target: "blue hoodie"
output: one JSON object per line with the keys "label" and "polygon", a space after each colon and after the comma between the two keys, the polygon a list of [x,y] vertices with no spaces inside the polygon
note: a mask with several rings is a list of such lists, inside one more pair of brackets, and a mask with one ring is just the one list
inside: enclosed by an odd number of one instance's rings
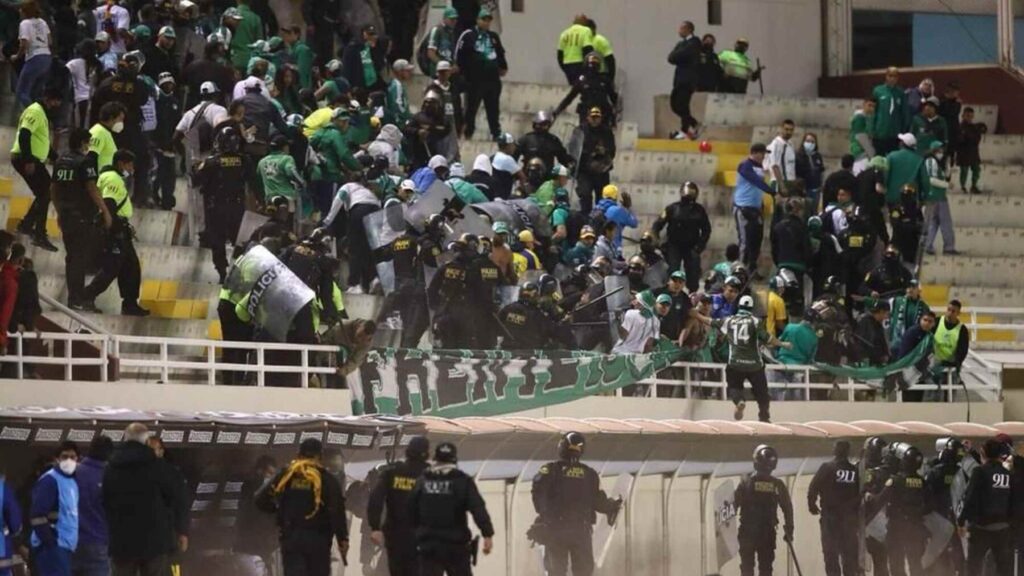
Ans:
{"label": "blue hoodie", "polygon": [[598,202],[597,208],[603,211],[607,221],[615,222],[617,225],[615,237],[613,243],[617,249],[621,251],[622,245],[622,237],[624,228],[636,228],[638,225],[638,221],[635,215],[625,208],[619,205],[617,201],[606,197]]}
{"label": "blue hoodie", "polygon": [[98,545],[107,546],[109,542],[108,527],[102,500],[102,482],[106,463],[86,456],[79,464],[76,470],[75,479],[79,489],[79,545]]}

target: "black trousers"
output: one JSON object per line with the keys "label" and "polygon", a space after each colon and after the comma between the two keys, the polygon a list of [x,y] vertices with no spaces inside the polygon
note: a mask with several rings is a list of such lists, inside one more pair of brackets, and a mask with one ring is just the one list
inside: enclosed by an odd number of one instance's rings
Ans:
{"label": "black trousers", "polygon": [[574,576],[591,576],[595,568],[593,553],[592,534],[590,528],[578,529],[559,529],[553,534],[551,540],[545,544],[545,551],[544,562],[548,576],[568,576],[570,572]]}
{"label": "black trousers", "polygon": [[331,569],[331,557],[332,541],[331,536],[308,530],[300,530],[281,536],[281,551],[284,576],[329,576]]}
{"label": "black trousers", "polygon": [[754,397],[757,402],[759,410],[759,420],[763,422],[770,422],[770,400],[765,372],[763,368],[751,371],[744,371],[727,365],[726,372],[727,389],[729,398],[734,404],[738,404],[743,399],[744,391],[744,382],[749,380]]}
{"label": "black trousers", "polygon": [[174,194],[177,176],[177,157],[170,157],[158,152],[157,159],[157,167],[154,188],[154,199],[163,209],[170,210],[175,206],[176,202]]}
{"label": "black trousers", "polygon": [[734,206],[733,210],[738,236],[738,243],[740,248],[741,260],[751,273],[756,272],[763,237],[764,227],[762,212],[760,208]]}
{"label": "black trousers", "polygon": [[895,151],[899,148],[900,140],[896,137],[889,138],[873,138],[872,141],[877,155],[885,157],[889,153]]}
{"label": "black trousers", "polygon": [[686,246],[670,243],[666,243],[662,245],[662,250],[669,268],[670,273],[682,269],[686,275],[686,285],[690,293],[695,293],[699,288],[701,277],[701,254],[696,247],[690,246]]}
{"label": "black trousers", "polygon": [[376,276],[376,269],[363,220],[366,216],[381,209],[377,205],[364,203],[353,206],[348,214],[348,226],[347,230],[349,250],[349,266],[348,287],[360,285],[364,291],[368,290],[371,282]]}
{"label": "black trousers", "polygon": [[170,565],[167,555],[163,555],[145,560],[130,560],[111,558],[111,572],[112,576],[165,576],[170,573]]}
{"label": "black trousers", "polygon": [[104,292],[116,278],[123,303],[136,303],[139,295],[141,280],[141,268],[132,237],[126,232],[121,239],[107,239],[100,260],[100,268],[99,272],[85,290],[83,296],[84,300],[91,301]]}
{"label": "black trousers", "polygon": [[[37,235],[46,235],[46,223],[48,210],[50,202],[50,186],[51,180],[50,175],[47,171],[45,165],[32,156],[21,155],[11,159],[12,167],[24,180],[32,192],[34,199],[22,222],[18,227],[20,231]],[[29,165],[35,166],[31,175],[26,170]]]}
{"label": "black trousers", "polygon": [[910,576],[921,576],[925,574],[921,564],[926,544],[925,538],[926,530],[922,524],[911,524],[893,523],[890,518],[887,534],[887,545],[889,561],[889,571],[892,576],[905,576],[908,572],[908,566]]}
{"label": "black trousers", "polygon": [[583,61],[578,63],[564,64],[562,67],[563,72],[569,85],[572,87],[582,74],[584,67]]}
{"label": "black trousers", "polygon": [[776,533],[774,527],[765,529],[761,532],[756,533],[751,530],[744,531],[742,525],[739,532],[740,576],[754,576],[756,567],[756,573],[761,576],[771,576],[773,572],[773,564],[775,559],[776,541]]}
{"label": "black trousers", "polygon": [[391,576],[415,576],[418,572],[418,557],[414,538],[408,535],[386,534],[385,537],[388,566]]}
{"label": "black trousers", "polygon": [[723,76],[719,84],[719,91],[724,93],[747,94],[749,81],[745,79],[726,76]]}
{"label": "black trousers", "polygon": [[65,259],[66,277],[68,293],[68,304],[82,303],[85,284],[85,278],[94,257],[93,249],[98,231],[91,216],[87,217],[78,212],[69,212],[58,213],[58,220],[65,246],[66,255]]}
{"label": "black trousers", "polygon": [[458,545],[448,544],[435,544],[427,549],[420,549],[418,553],[420,571],[419,576],[472,576],[470,553],[467,544]]}
{"label": "black trousers", "polygon": [[1013,576],[1013,535],[1011,529],[995,530],[985,530],[977,528],[972,528],[969,534],[968,545],[967,576],[983,576],[983,567],[986,554],[991,551],[997,567],[997,576]]}
{"label": "black trousers", "polygon": [[464,136],[466,140],[470,140],[475,130],[476,116],[482,101],[485,108],[489,129],[492,137],[496,139],[501,133],[499,110],[500,97],[502,90],[502,83],[500,79],[490,80],[466,80],[466,102],[464,120]]}
{"label": "black trousers", "polygon": [[229,265],[226,248],[226,244],[235,245],[245,210],[244,205],[236,202],[211,203],[204,199],[205,206],[204,229],[201,235],[201,245],[208,247],[211,251],[213,263],[218,273],[225,278]]}
{"label": "black trousers", "polygon": [[[218,303],[217,313],[221,323],[222,339],[227,342],[253,342],[253,329],[251,325],[239,319],[235,310],[235,304],[227,300],[221,299]],[[222,354],[224,362],[238,364],[248,364],[248,350],[233,348],[224,348]],[[229,385],[240,384],[244,376],[244,372],[230,371],[223,371],[224,383]]]}
{"label": "black trousers", "polygon": [[872,538],[866,538],[865,545],[867,552],[872,557],[872,576],[889,576],[888,550],[885,544]]}
{"label": "black trousers", "polygon": [[592,172],[584,169],[580,169],[577,176],[576,192],[579,198],[580,204],[580,212],[588,217],[593,207],[600,199],[603,188],[610,183],[610,176],[608,172]]}
{"label": "black trousers", "polygon": [[832,512],[827,514],[823,513],[820,520],[822,548],[827,576],[857,576],[859,572],[859,554],[857,518],[856,514],[848,515]]}
{"label": "black trousers", "polygon": [[695,90],[695,86],[691,84],[676,84],[673,88],[670,97],[670,105],[672,110],[680,119],[681,131],[685,133],[692,127],[697,126],[697,120],[692,116],[691,107],[691,101]]}

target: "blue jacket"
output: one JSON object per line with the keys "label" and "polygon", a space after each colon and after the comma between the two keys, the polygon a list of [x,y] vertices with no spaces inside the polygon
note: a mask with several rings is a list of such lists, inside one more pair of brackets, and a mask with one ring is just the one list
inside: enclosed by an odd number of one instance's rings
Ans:
{"label": "blue jacket", "polygon": [[411,178],[416,185],[417,193],[424,194],[433,183],[437,180],[437,176],[433,169],[426,166],[423,166],[415,171],[412,175]]}
{"label": "blue jacket", "polygon": [[749,157],[740,163],[737,168],[738,174],[736,186],[734,190],[733,203],[736,207],[761,208],[763,200],[763,193],[772,193],[773,191],[764,180],[764,168]]}
{"label": "blue jacket", "polygon": [[2,475],[0,475],[0,536],[0,557],[0,574],[9,573],[9,569],[3,567],[3,561],[8,561],[13,557],[14,551],[13,541],[20,533],[22,529],[22,513],[17,501],[15,493]]}
{"label": "blue jacket", "polygon": [[79,463],[75,474],[75,478],[79,491],[79,545],[98,545],[107,546],[109,542],[107,521],[102,499],[102,481],[106,463],[87,457]]}
{"label": "blue jacket", "polygon": [[55,466],[42,475],[33,487],[31,500],[30,521],[32,528],[31,544],[33,548],[45,546],[57,546],[73,552],[77,547],[78,535],[78,489],[73,477],[66,476]]}
{"label": "blue jacket", "polygon": [[638,225],[638,221],[635,215],[625,208],[620,205],[614,200],[605,198],[598,202],[597,208],[603,210],[606,220],[617,223],[616,234],[613,243],[617,249],[621,250],[622,244],[622,236],[624,228],[636,228]]}
{"label": "blue jacket", "polygon": [[736,314],[737,310],[737,304],[738,300],[731,303],[727,301],[723,294],[714,294],[712,297],[712,308],[711,315],[712,319],[724,319]]}

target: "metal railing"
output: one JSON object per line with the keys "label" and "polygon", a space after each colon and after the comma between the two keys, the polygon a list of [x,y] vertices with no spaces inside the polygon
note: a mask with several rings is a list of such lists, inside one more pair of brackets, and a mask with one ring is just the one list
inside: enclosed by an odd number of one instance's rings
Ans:
{"label": "metal railing", "polygon": [[[70,333],[36,332],[24,333],[17,332],[7,334],[13,345],[13,355],[10,342],[8,346],[8,353],[0,357],[4,363],[14,364],[18,380],[26,378],[26,366],[64,366],[63,379],[69,381],[74,379],[74,367],[94,366],[98,368],[101,381],[107,381],[109,377],[108,347],[109,336],[101,334],[80,334]],[[98,349],[98,357],[82,356],[75,356],[73,349],[76,342],[91,344]],[[26,340],[38,340],[47,351],[47,355],[26,355]],[[62,351],[58,356],[53,353],[57,342],[63,343]]]}
{"label": "metal railing", "polygon": [[[1024,308],[1018,307],[972,307],[965,307],[963,312],[969,319],[965,324],[971,333],[972,341],[979,341],[979,330],[1011,331],[1019,333],[1024,331]],[[979,316],[993,316],[1019,320],[1019,322],[1003,322],[983,321],[979,320]]]}

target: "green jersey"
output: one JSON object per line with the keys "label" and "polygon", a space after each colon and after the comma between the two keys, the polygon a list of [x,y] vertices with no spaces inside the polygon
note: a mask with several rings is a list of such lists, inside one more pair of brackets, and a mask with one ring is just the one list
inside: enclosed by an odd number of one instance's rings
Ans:
{"label": "green jersey", "polygon": [[872,139],[872,131],[874,119],[859,109],[853,116],[851,120],[849,134],[849,142],[850,152],[855,158],[859,158],[865,155],[866,151],[861,143],[858,139],[858,135],[866,135],[868,139]]}
{"label": "green jersey", "polygon": [[238,24],[233,33],[230,43],[230,49],[232,64],[236,69],[244,71],[252,55],[252,50],[249,46],[257,40],[263,39],[263,24],[259,16],[252,11],[248,5],[243,4],[237,7],[242,16],[242,20]]}
{"label": "green jersey", "polygon": [[291,155],[278,152],[274,152],[262,158],[258,163],[257,169],[264,186],[266,200],[278,196],[283,196],[289,199],[295,199],[297,195],[297,190],[305,184],[298,172],[294,159]]}
{"label": "green jersey", "polygon": [[778,353],[778,359],[782,364],[793,365],[812,365],[817,352],[818,340],[816,332],[810,325],[804,322],[787,324],[779,339],[783,342],[788,342],[792,344],[792,349],[781,348]]}
{"label": "green jersey", "polygon": [[926,194],[922,195],[922,199],[926,202],[941,202],[947,200],[947,191],[949,184],[941,162],[933,156],[928,156],[925,160],[925,166],[929,179],[929,184]]}
{"label": "green jersey", "polygon": [[930,185],[928,176],[924,164],[924,159],[914,151],[906,148],[902,148],[889,154],[887,158],[889,168],[886,174],[886,202],[890,205],[899,203],[904,185],[912,184],[920,196],[927,195]]}
{"label": "green jersey", "polygon": [[875,87],[872,94],[877,103],[876,111],[874,115],[874,127],[873,136],[882,139],[895,138],[909,126],[909,120],[907,112],[906,96],[903,90],[897,86],[890,87],[884,83]]}
{"label": "green jersey", "polygon": [[750,371],[763,369],[764,364],[761,358],[760,348],[762,344],[766,344],[770,339],[760,320],[748,313],[741,312],[725,319],[720,328],[728,343],[728,365],[733,368]]}
{"label": "green jersey", "polygon": [[383,124],[393,124],[400,128],[404,127],[406,123],[412,116],[409,106],[407,90],[402,82],[397,79],[392,79],[387,89],[383,120]]}

